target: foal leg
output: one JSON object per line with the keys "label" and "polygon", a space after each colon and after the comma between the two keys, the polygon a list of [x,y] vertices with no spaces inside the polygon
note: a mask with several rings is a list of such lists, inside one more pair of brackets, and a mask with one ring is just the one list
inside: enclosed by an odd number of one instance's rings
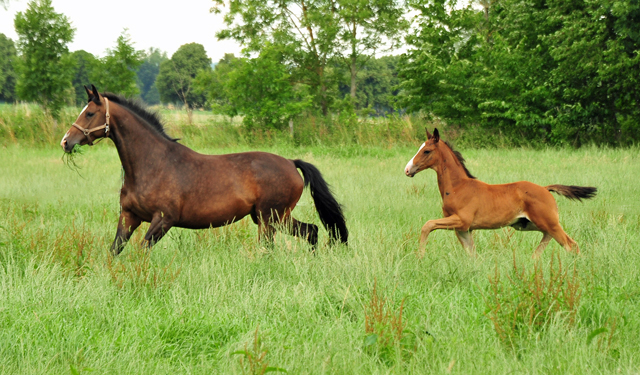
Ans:
{"label": "foal leg", "polygon": [[538,259],[541,255],[544,250],[547,246],[550,241],[553,237],[548,233],[547,232],[543,232],[543,237],[540,243],[534,252],[533,256],[531,257],[534,259]]}
{"label": "foal leg", "polygon": [[571,252],[575,249],[576,254],[581,253],[577,244],[562,228],[559,223],[557,226],[555,226],[548,231],[551,236],[561,245],[568,251]]}
{"label": "foal leg", "polygon": [[115,256],[119,254],[123,249],[133,233],[141,224],[141,219],[134,214],[128,211],[122,210],[120,216],[117,229],[116,235],[110,249],[111,253]]}
{"label": "foal leg", "polygon": [[165,214],[161,212],[154,215],[149,228],[145,235],[144,239],[146,246],[151,247],[161,239],[168,231],[172,227],[173,221]]}
{"label": "foal leg", "polygon": [[464,224],[458,215],[452,215],[445,218],[434,220],[428,220],[422,228],[420,240],[419,251],[420,256],[423,256],[425,252],[427,239],[431,231],[438,229],[458,229],[465,232]]}
{"label": "foal leg", "polygon": [[477,255],[475,249],[474,241],[473,240],[471,231],[467,231],[456,231],[456,235],[459,241],[468,253],[470,256],[475,258]]}

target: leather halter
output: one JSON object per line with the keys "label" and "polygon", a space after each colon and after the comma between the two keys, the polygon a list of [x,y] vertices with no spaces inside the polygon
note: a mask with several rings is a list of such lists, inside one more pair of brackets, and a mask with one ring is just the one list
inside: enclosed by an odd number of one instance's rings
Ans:
{"label": "leather halter", "polygon": [[[94,128],[86,129],[88,128],[83,128],[74,122],[72,125],[82,132],[87,138],[89,142],[87,143],[91,146],[93,146],[93,142],[89,136],[93,132],[103,129],[105,130],[105,134],[103,138],[108,136],[110,122],[109,105],[109,101],[105,96],[104,98],[106,105],[106,115],[105,113],[106,121],[104,125],[98,126]],[[95,140],[99,138],[93,139]]]}

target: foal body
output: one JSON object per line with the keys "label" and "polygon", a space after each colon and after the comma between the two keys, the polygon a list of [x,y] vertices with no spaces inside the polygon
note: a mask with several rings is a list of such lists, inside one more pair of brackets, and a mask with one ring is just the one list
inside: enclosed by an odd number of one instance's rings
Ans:
{"label": "foal body", "polygon": [[[291,160],[266,152],[250,152],[221,155],[206,155],[195,152],[167,135],[157,117],[132,102],[112,94],[100,95],[93,85],[91,91],[87,90],[90,102],[61,141],[64,152],[72,152],[75,145],[92,144],[97,138],[108,137],[115,143],[124,171],[124,179],[120,194],[121,211],[115,238],[111,248],[114,254],[120,253],[132,234],[143,221],[151,223],[144,239],[150,246],[158,241],[173,227],[199,229],[227,225],[249,215],[259,227],[259,236],[272,240],[276,224],[281,222],[291,235],[303,237],[315,246],[318,239],[317,225],[299,222],[290,215],[299,200],[305,186],[310,187],[312,197],[321,220],[332,238],[347,243],[348,233],[340,204],[335,200],[321,174],[313,165],[300,160]],[[300,168],[303,178],[298,172]]]}
{"label": "foal body", "polygon": [[532,231],[539,231],[543,233],[542,239],[533,256],[538,257],[552,238],[562,245],[566,250],[580,252],[577,243],[565,233],[560,224],[556,202],[550,192],[553,191],[571,199],[592,198],[595,194],[596,188],[559,185],[542,186],[526,181],[495,185],[491,185],[478,180],[470,174],[464,165],[464,160],[459,153],[455,152],[444,142],[440,142],[437,128],[432,135],[427,132],[428,139],[406,166],[405,174],[410,177],[422,170],[430,168],[436,171],[440,194],[442,198],[444,218],[435,220],[429,220],[422,228],[420,240],[420,251],[424,252],[428,236],[431,231],[438,229],[453,229],[462,245],[471,255],[475,257],[475,248],[471,232],[477,229],[496,229],[511,225],[515,230]]}

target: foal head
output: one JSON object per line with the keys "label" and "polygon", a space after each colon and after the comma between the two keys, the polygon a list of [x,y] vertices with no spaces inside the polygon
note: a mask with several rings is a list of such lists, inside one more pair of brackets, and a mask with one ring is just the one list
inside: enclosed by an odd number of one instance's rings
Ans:
{"label": "foal head", "polygon": [[93,84],[90,91],[85,85],[85,89],[88,95],[88,103],[83,109],[73,125],[64,136],[60,144],[65,152],[71,153],[75,145],[83,145],[88,144],[93,145],[93,141],[98,139],[107,137],[109,132],[109,115],[108,102],[98,91]]}
{"label": "foal head", "polygon": [[439,147],[441,143],[438,129],[435,127],[433,135],[426,131],[427,137],[427,141],[421,145],[417,153],[407,164],[405,168],[405,174],[410,177],[412,177],[420,171],[433,167],[441,158],[441,152]]}

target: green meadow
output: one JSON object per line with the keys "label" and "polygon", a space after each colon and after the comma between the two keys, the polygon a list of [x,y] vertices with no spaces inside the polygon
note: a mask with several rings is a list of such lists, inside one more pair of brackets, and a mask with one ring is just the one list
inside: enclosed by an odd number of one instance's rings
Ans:
{"label": "green meadow", "polygon": [[[77,171],[64,164],[60,148],[8,141],[0,151],[0,373],[52,374],[199,373],[259,374],[270,372],[297,374],[569,374],[640,373],[640,151],[636,149],[474,149],[459,147],[471,172],[488,184],[527,180],[543,185],[554,184],[597,186],[597,198],[579,203],[556,196],[563,228],[580,244],[581,254],[567,253],[553,241],[538,262],[530,258],[542,234],[508,229],[474,232],[479,258],[470,259],[451,231],[432,232],[424,256],[417,255],[419,230],[427,220],[442,217],[434,171],[425,171],[410,180],[402,170],[419,145],[335,145],[295,146],[290,143],[216,147],[215,139],[205,142],[184,131],[182,142],[201,152],[216,154],[258,149],[311,162],[321,170],[344,208],[350,233],[349,246],[328,246],[326,231],[321,230],[321,244],[314,255],[304,241],[279,233],[273,245],[257,242],[257,228],[248,217],[224,228],[195,231],[174,228],[149,252],[139,245],[148,224],[141,227],[120,256],[112,258],[107,250],[115,234],[119,210],[120,164],[110,140],[87,148],[75,160]],[[300,220],[320,224],[308,191],[293,213]]]}

